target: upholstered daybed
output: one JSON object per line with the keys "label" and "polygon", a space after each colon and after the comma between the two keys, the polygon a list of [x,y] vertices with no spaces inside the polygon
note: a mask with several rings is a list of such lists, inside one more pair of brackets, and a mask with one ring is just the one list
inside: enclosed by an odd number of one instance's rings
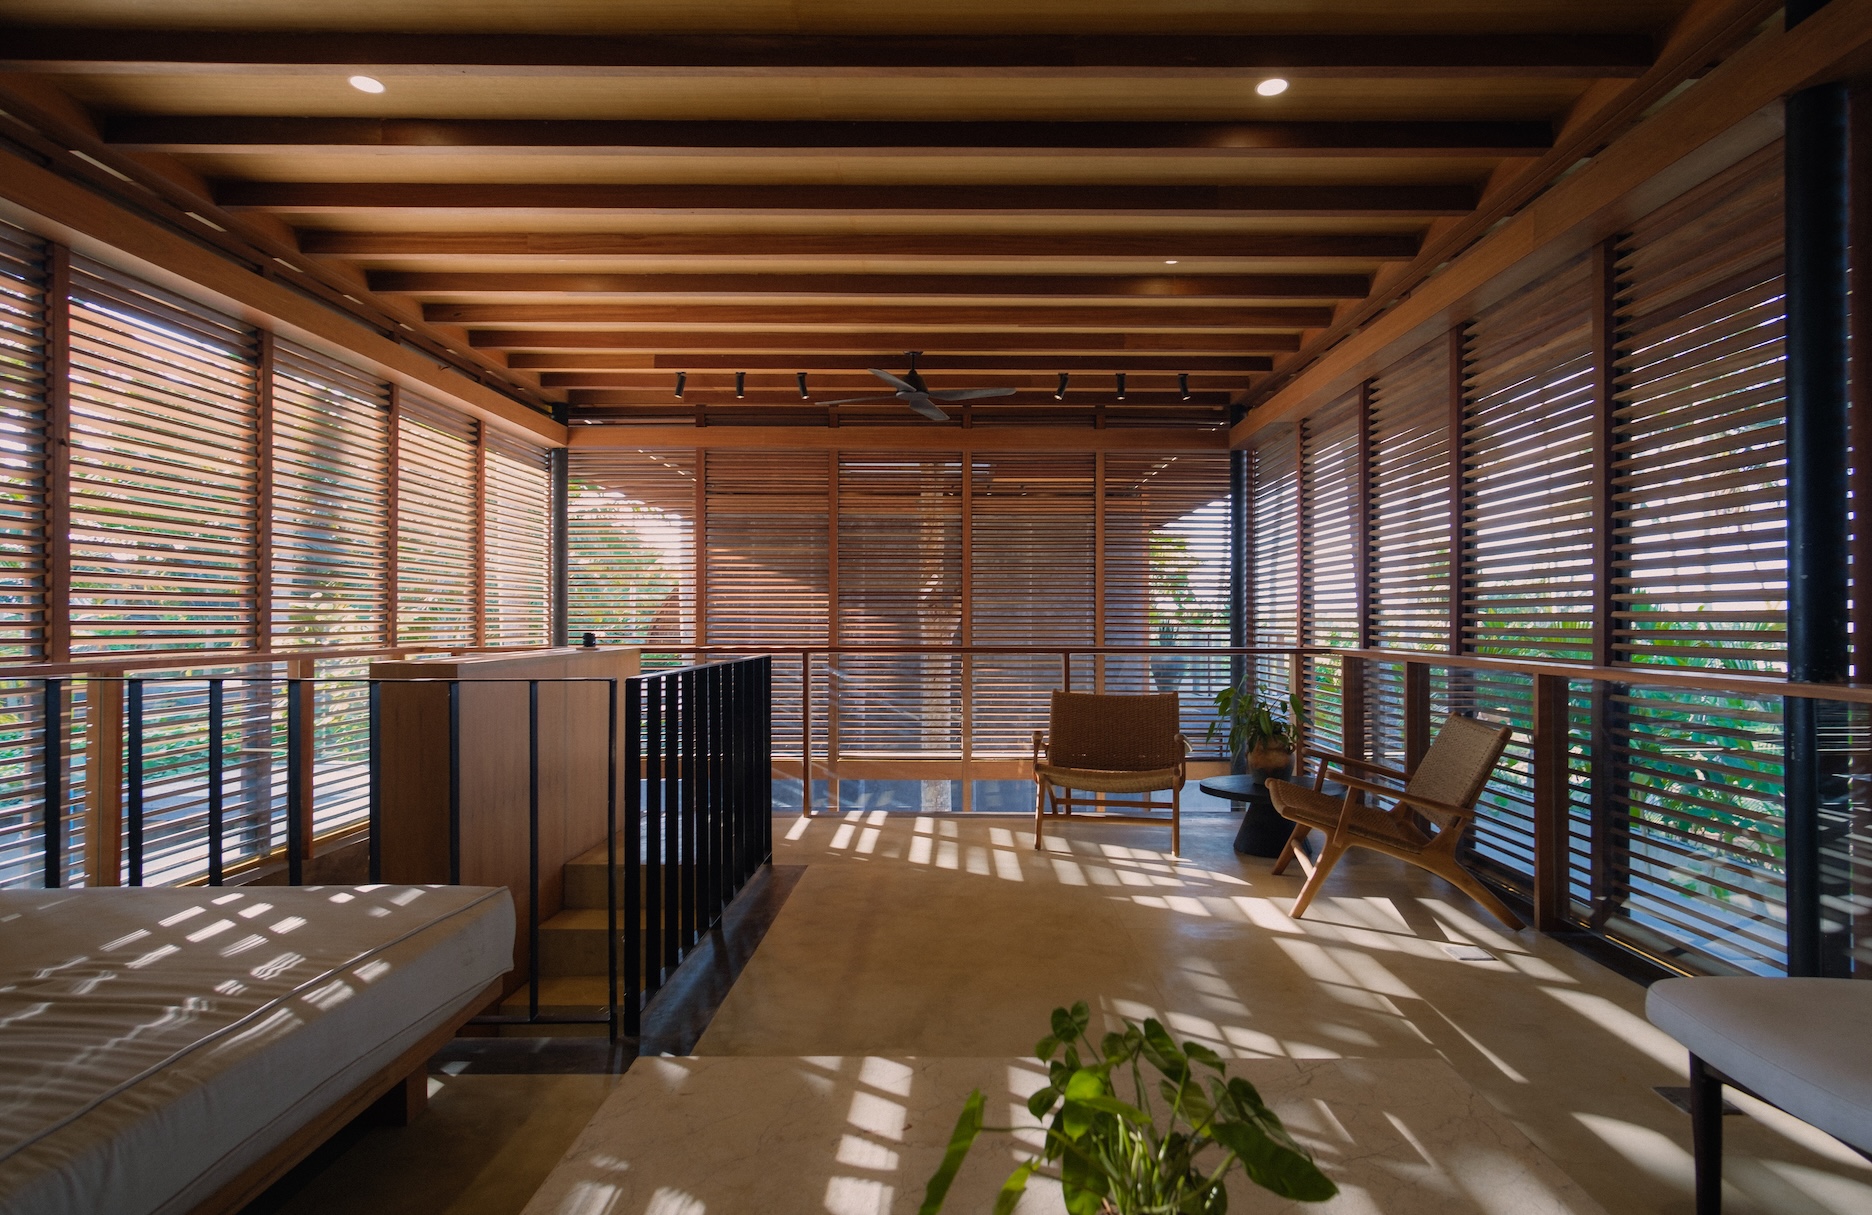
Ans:
{"label": "upholstered daybed", "polygon": [[515,919],[509,894],[500,888],[375,886],[0,891],[0,1211],[8,1215],[144,1215],[236,1211],[348,1120],[401,1085],[420,1084],[427,1057],[499,992],[495,982],[510,968]]}

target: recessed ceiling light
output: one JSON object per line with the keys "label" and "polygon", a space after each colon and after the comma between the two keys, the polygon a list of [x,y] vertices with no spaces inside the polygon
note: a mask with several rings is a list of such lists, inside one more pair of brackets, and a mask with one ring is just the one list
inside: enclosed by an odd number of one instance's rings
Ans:
{"label": "recessed ceiling light", "polygon": [[348,82],[353,87],[364,92],[374,94],[380,94],[386,92],[386,86],[380,81],[372,77],[361,75],[350,76]]}
{"label": "recessed ceiling light", "polygon": [[1179,264],[1178,259],[1165,259],[1164,264],[1169,265],[1174,265]]}
{"label": "recessed ceiling light", "polygon": [[1284,78],[1275,77],[1263,80],[1257,84],[1256,91],[1260,96],[1270,97],[1278,95],[1286,91],[1290,83]]}

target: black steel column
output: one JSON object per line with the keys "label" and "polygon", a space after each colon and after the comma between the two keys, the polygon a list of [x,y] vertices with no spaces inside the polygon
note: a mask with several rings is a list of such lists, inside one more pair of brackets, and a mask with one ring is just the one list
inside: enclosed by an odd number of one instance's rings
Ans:
{"label": "black steel column", "polygon": [[[1229,502],[1229,585],[1228,608],[1229,646],[1246,648],[1250,643],[1250,624],[1249,599],[1250,590],[1249,515],[1249,453],[1245,450],[1231,450],[1230,455]],[[1247,674],[1248,657],[1235,653],[1230,658],[1229,666],[1231,686],[1239,686]],[[1245,772],[1245,755],[1234,755],[1231,764],[1231,772]]]}
{"label": "black steel column", "polygon": [[553,646],[569,645],[569,598],[568,527],[569,508],[568,485],[568,453],[566,448],[556,448],[549,452],[551,563],[550,641]]}
{"label": "black steel column", "polygon": [[[1788,628],[1789,678],[1801,682],[1844,683],[1848,677],[1848,267],[1848,99],[1845,85],[1830,83],[1789,96],[1786,107],[1785,222],[1787,276]],[[1828,825],[1847,821],[1843,706],[1789,697],[1784,710],[1786,753],[1785,811],[1789,974],[1820,975],[1836,969],[1825,937],[1844,942],[1844,934],[1823,924],[1822,849]],[[1817,11],[1825,0],[1790,0],[1785,13],[1790,28]]]}

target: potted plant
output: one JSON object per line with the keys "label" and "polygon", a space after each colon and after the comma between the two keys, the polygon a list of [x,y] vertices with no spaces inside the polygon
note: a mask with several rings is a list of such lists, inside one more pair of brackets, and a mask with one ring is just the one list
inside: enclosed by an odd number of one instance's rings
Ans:
{"label": "potted plant", "polygon": [[[995,1215],[1011,1214],[1035,1173],[1058,1178],[1069,1215],[1219,1215],[1227,1210],[1226,1179],[1238,1167],[1256,1184],[1292,1201],[1319,1202],[1338,1192],[1245,1079],[1227,1077],[1223,1060],[1210,1049],[1188,1041],[1179,1048],[1156,1019],[1124,1023],[1123,1033],[1107,1033],[1096,1051],[1087,1035],[1089,1008],[1084,1001],[1051,1012],[1052,1032],[1037,1043],[1035,1055],[1048,1066],[1049,1083],[1027,1101],[1031,1114],[1046,1121],[1044,1145],[1037,1157],[1018,1166],[1003,1185],[994,1208]],[[964,1105],[941,1164],[930,1180],[918,1215],[937,1215],[971,1146],[982,1131],[1010,1132],[1016,1128],[983,1126],[984,1096],[976,1089]],[[1128,1073],[1133,1100],[1119,1098],[1117,1079]],[[1156,1075],[1148,1084],[1145,1064]]]}
{"label": "potted plant", "polygon": [[1298,694],[1289,697],[1285,703],[1263,700],[1255,695],[1250,680],[1245,679],[1239,684],[1228,687],[1216,695],[1215,704],[1220,720],[1211,723],[1207,737],[1211,739],[1225,721],[1228,726],[1227,746],[1231,757],[1242,759],[1248,770],[1263,775],[1284,772],[1291,762],[1296,746],[1297,735],[1296,724],[1302,718],[1302,704]]}

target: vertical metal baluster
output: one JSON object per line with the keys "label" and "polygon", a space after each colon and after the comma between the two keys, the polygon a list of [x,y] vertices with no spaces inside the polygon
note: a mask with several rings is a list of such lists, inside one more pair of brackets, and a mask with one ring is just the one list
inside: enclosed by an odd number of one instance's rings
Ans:
{"label": "vertical metal baluster", "polygon": [[772,855],[772,784],[771,739],[772,659],[769,655],[760,659],[759,678],[756,705],[757,719],[758,770],[762,789],[757,822],[760,834],[762,863],[770,863]]}
{"label": "vertical metal baluster", "polygon": [[619,947],[617,881],[617,766],[618,688],[616,678],[607,680],[607,764],[606,833],[607,867],[606,871],[608,996],[607,1013],[609,1038],[614,1044],[619,1036],[618,951]]}
{"label": "vertical metal baluster", "polygon": [[696,671],[692,669],[682,673],[681,753],[682,757],[681,799],[682,833],[681,947],[685,957],[698,939],[698,896],[700,855],[697,845],[699,764],[697,750],[699,724],[700,680]]}
{"label": "vertical metal baluster", "polygon": [[373,677],[367,684],[368,704],[368,836],[367,840],[368,860],[367,878],[372,884],[382,881],[381,779],[381,686]]}
{"label": "vertical metal baluster", "polygon": [[460,681],[452,680],[447,683],[448,718],[448,880],[450,885],[459,885],[462,881],[461,846],[462,837],[461,816]]}
{"label": "vertical metal baluster", "polygon": [[645,954],[643,984],[646,998],[658,988],[663,966],[663,904],[664,876],[662,871],[664,775],[665,764],[663,695],[665,679],[654,676],[644,679],[644,689],[646,697],[644,823],[645,839],[643,904],[645,921],[643,938]]}
{"label": "vertical metal baluster", "polygon": [[714,679],[716,687],[714,718],[715,740],[712,752],[717,779],[713,806],[715,850],[716,916],[718,921],[736,892],[732,869],[734,851],[730,811],[733,776],[732,732],[729,726],[729,712],[732,704],[730,686],[732,665],[722,664],[716,670]]}
{"label": "vertical metal baluster", "polygon": [[540,774],[539,751],[539,685],[537,679],[528,680],[528,781],[529,881],[528,915],[529,935],[529,977],[528,1022],[537,1022],[539,1015],[540,947]]}
{"label": "vertical metal baluster", "polygon": [[682,875],[680,861],[682,837],[681,828],[682,771],[680,717],[687,709],[680,674],[664,674],[663,751],[665,774],[662,789],[664,803],[661,809],[663,838],[662,923],[663,940],[661,958],[667,972],[673,972],[681,957],[680,943]]}
{"label": "vertical metal baluster", "polygon": [[43,833],[43,880],[46,888],[60,888],[63,884],[64,871],[63,842],[64,779],[63,714],[63,680],[55,677],[44,680],[42,694],[42,715],[44,724],[42,829]]}
{"label": "vertical metal baluster", "polygon": [[717,702],[715,674],[720,664],[713,664],[698,673],[702,709],[698,722],[697,762],[701,771],[698,783],[698,898],[696,928],[698,937],[715,923],[719,894],[716,869],[717,846],[714,807],[718,784],[715,760],[717,739],[714,728]]}
{"label": "vertical metal baluster", "polygon": [[642,871],[643,862],[641,817],[644,801],[643,719],[642,700],[646,686],[640,677],[625,680],[626,703],[624,788],[625,794],[625,853],[627,866],[624,876],[624,967],[625,977],[624,1033],[635,1038],[640,1033],[640,1013],[643,972],[642,938],[643,898]]}
{"label": "vertical metal baluster", "polygon": [[208,680],[208,774],[207,807],[208,823],[208,885],[222,886],[224,875],[224,794],[223,783],[224,751],[224,681],[217,676]]}
{"label": "vertical metal baluster", "polygon": [[304,885],[303,813],[306,793],[302,770],[303,752],[301,737],[302,720],[301,695],[302,679],[292,678],[287,681],[287,813],[286,836],[288,884],[292,886]]}
{"label": "vertical metal baluster", "polygon": [[746,767],[744,750],[745,740],[742,718],[747,660],[741,659],[732,664],[727,677],[729,690],[727,696],[727,736],[724,743],[729,765],[727,830],[730,850],[727,860],[732,878],[733,893],[738,894],[745,880],[743,861],[745,850],[743,805],[745,800]]}
{"label": "vertical metal baluster", "polygon": [[128,718],[126,748],[128,879],[130,886],[142,886],[144,876],[144,680],[131,678],[126,685]]}

